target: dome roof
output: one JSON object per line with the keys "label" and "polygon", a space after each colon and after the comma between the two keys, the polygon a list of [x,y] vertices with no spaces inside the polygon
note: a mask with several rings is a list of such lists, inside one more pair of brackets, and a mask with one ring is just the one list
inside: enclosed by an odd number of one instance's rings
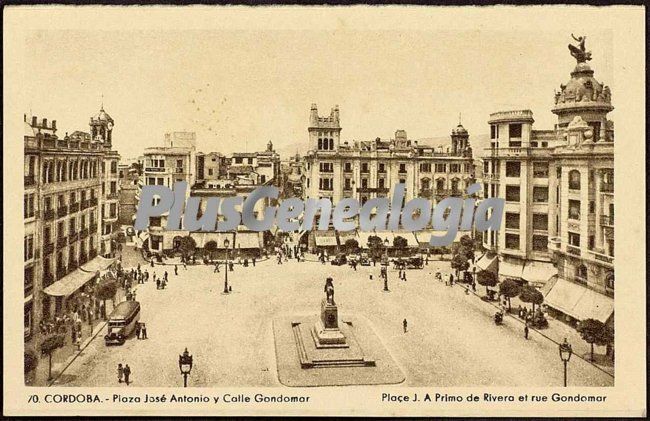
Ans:
{"label": "dome roof", "polygon": [[586,108],[595,108],[610,111],[614,108],[611,105],[611,93],[609,87],[597,81],[593,76],[594,72],[585,62],[578,63],[571,75],[571,79],[566,84],[560,85],[560,91],[555,93],[555,103],[554,112],[562,111],[563,109]]}
{"label": "dome roof", "polygon": [[461,125],[463,124],[458,124],[458,126],[452,130],[452,134],[455,135],[464,135],[468,133],[466,129]]}
{"label": "dome roof", "polygon": [[106,113],[102,106],[99,112],[95,115],[92,118],[93,121],[107,121],[114,122],[113,120],[108,113]]}

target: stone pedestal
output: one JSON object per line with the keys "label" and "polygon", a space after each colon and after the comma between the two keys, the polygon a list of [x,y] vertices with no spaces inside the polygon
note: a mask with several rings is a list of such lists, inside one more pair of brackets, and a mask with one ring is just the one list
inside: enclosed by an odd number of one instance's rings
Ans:
{"label": "stone pedestal", "polygon": [[328,303],[326,299],[323,299],[321,303],[321,313],[320,318],[315,324],[312,330],[312,334],[317,348],[336,347],[348,347],[347,341],[345,336],[339,327],[338,320],[338,310],[336,304]]}

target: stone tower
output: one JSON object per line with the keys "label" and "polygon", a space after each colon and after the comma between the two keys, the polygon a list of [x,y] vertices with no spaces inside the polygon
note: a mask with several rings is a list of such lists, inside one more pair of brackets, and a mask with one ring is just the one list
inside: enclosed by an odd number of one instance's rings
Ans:
{"label": "stone tower", "polygon": [[338,150],[340,142],[340,136],[341,128],[339,120],[339,109],[338,105],[331,109],[329,117],[320,117],[318,114],[318,109],[316,104],[311,104],[310,118],[308,130],[309,134],[309,149],[316,151],[333,151]]}
{"label": "stone tower", "polygon": [[90,129],[92,140],[102,142],[104,146],[110,148],[112,141],[112,131],[114,124],[114,120],[105,111],[102,104],[99,112],[95,116],[91,117],[89,125],[90,125]]}
{"label": "stone tower", "polygon": [[465,153],[469,146],[469,136],[468,131],[464,128],[460,122],[459,122],[458,126],[452,129],[451,136],[452,145],[451,150],[451,154],[460,156]]}

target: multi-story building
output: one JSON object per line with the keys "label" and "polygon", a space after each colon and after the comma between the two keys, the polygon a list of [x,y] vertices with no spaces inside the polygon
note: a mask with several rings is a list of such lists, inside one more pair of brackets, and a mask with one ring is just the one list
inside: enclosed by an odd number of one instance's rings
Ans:
{"label": "multi-story building", "polygon": [[499,252],[498,270],[501,279],[511,278],[541,286],[546,295],[545,303],[554,311],[563,315],[571,322],[592,318],[613,324],[614,266],[614,183],[614,137],[613,124],[606,116],[612,110],[610,89],[593,78],[594,72],[584,60],[578,61],[569,81],[555,94],[555,106],[551,111],[559,117],[553,130],[532,130],[533,114],[528,110],[493,113],[490,118],[492,144],[484,160],[484,197],[503,197],[506,201],[504,223],[500,232],[485,232],[483,245]]}
{"label": "multi-story building", "polygon": [[34,115],[29,121],[25,114],[24,123],[25,180],[24,211],[25,234],[24,243],[25,277],[25,333],[26,349],[35,350],[39,341],[39,323],[68,310],[75,304],[80,292],[87,283],[95,277],[98,270],[106,269],[112,260],[99,257],[102,228],[101,210],[104,205],[102,186],[105,181],[102,172],[105,159],[120,158],[111,148],[112,125],[91,126],[94,136],[78,131],[60,138],[57,134],[56,121],[39,120]]}
{"label": "multi-story building", "polygon": [[473,182],[474,170],[468,132],[460,124],[451,131],[451,151],[442,153],[431,146],[418,145],[416,141],[408,140],[405,130],[397,130],[394,139],[384,140],[363,141],[350,143],[340,141],[341,130],[338,105],[331,110],[329,117],[319,117],[316,104],[312,104],[310,117],[309,134],[309,151],[305,157],[306,173],[304,189],[307,197],[328,197],[335,202],[347,197],[357,198],[362,204],[374,197],[390,196],[394,185],[401,183],[406,184],[406,201],[416,197],[423,197],[435,201],[451,195],[461,195],[464,189]]}

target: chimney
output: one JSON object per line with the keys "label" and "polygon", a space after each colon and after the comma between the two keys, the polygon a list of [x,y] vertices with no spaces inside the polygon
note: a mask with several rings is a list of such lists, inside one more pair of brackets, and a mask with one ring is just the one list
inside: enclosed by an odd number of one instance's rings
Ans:
{"label": "chimney", "polygon": [[32,116],[32,124],[31,122],[32,127],[36,127],[37,125],[37,116]]}
{"label": "chimney", "polygon": [[47,128],[47,118],[43,118],[42,121],[42,126],[43,128]]}
{"label": "chimney", "polygon": [[56,120],[52,120],[52,129],[55,130],[56,130]]}

